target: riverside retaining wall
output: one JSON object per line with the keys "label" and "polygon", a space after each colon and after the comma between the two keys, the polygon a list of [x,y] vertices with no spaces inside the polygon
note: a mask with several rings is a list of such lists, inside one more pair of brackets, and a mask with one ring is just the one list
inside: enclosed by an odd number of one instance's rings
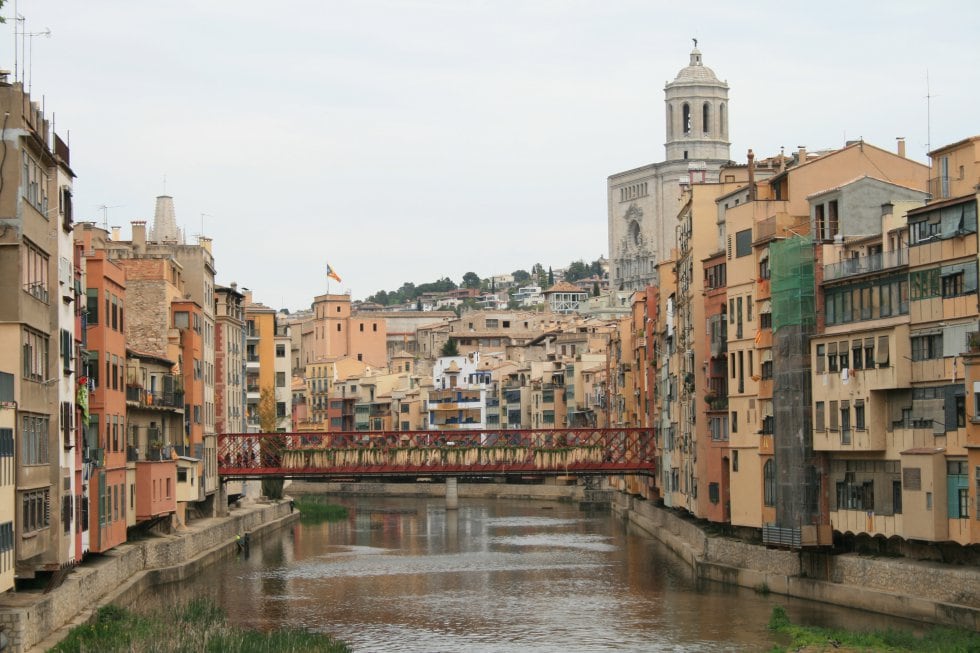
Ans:
{"label": "riverside retaining wall", "polygon": [[257,504],[230,512],[230,516],[193,522],[186,531],[123,544],[73,569],[61,585],[50,592],[32,591],[9,592],[0,596],[0,623],[10,641],[10,651],[18,653],[35,648],[41,651],[54,644],[67,632],[67,627],[83,622],[99,607],[112,603],[124,604],[153,585],[184,579],[202,567],[226,555],[233,555],[236,549],[235,537],[245,532],[258,533],[282,525],[291,519],[288,501],[264,504]]}
{"label": "riverside retaining wall", "polygon": [[616,513],[662,542],[694,568],[697,577],[812,600],[887,614],[900,617],[980,631],[980,569],[904,559],[872,558],[851,554],[838,555],[770,549],[731,538],[706,536],[697,524],[640,499],[618,493],[613,508]]}

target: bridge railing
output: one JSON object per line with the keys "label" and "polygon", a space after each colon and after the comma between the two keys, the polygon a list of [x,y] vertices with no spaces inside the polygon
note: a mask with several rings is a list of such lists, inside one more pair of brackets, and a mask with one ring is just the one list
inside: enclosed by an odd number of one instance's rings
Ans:
{"label": "bridge railing", "polygon": [[460,431],[312,432],[257,434],[223,434],[218,437],[219,473],[227,477],[265,476],[420,475],[540,473],[653,473],[654,445],[652,429],[565,429]]}

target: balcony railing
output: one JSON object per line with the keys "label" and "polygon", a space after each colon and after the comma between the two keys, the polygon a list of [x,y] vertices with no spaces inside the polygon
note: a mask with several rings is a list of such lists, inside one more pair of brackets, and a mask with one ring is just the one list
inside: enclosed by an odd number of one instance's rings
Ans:
{"label": "balcony railing", "polygon": [[182,391],[171,391],[167,392],[157,391],[150,391],[137,386],[127,386],[126,391],[126,401],[132,403],[137,404],[141,407],[166,408],[171,408],[182,409],[184,406],[184,395]]}
{"label": "balcony railing", "polygon": [[824,280],[827,281],[877,272],[903,266],[908,265],[908,248],[903,248],[895,250],[849,259],[836,263],[829,264],[824,266]]}
{"label": "balcony railing", "polygon": [[950,188],[951,178],[948,176],[940,176],[929,179],[929,192],[934,200],[941,199],[945,199],[950,197]]}

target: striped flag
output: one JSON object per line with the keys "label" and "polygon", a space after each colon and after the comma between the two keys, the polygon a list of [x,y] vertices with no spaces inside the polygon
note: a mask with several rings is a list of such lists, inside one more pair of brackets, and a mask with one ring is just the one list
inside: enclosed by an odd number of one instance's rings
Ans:
{"label": "striped flag", "polygon": [[333,268],[327,262],[326,269],[326,276],[337,281],[338,282],[342,282],[341,278]]}

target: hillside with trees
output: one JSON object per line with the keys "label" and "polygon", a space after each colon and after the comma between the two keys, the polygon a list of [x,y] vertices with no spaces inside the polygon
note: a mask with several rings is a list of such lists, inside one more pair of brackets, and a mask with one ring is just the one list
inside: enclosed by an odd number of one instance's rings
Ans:
{"label": "hillside with trees", "polygon": [[[399,289],[390,291],[382,290],[368,297],[365,301],[386,306],[397,306],[415,302],[426,293],[443,293],[460,288],[469,288],[492,292],[497,290],[489,277],[485,278],[473,271],[468,271],[463,276],[459,284],[447,277],[431,282],[417,285],[406,281]],[[555,275],[551,267],[545,268],[541,263],[535,263],[529,272],[523,269],[516,270],[511,273],[516,287],[536,285],[546,289],[555,283]],[[565,281],[573,282],[594,276],[602,276],[603,272],[600,260],[587,263],[581,259],[568,264],[563,277]]]}

